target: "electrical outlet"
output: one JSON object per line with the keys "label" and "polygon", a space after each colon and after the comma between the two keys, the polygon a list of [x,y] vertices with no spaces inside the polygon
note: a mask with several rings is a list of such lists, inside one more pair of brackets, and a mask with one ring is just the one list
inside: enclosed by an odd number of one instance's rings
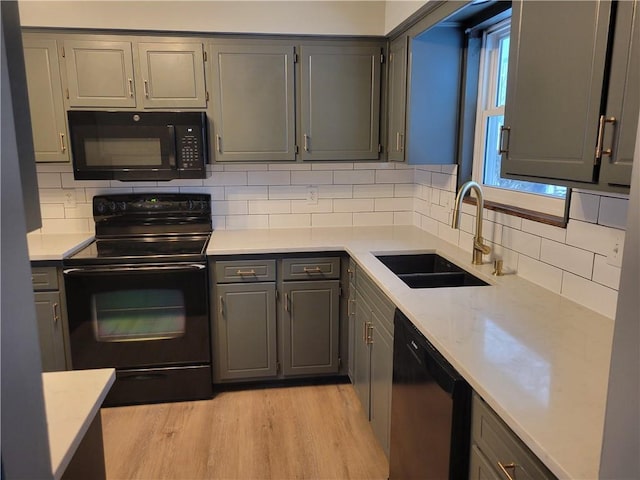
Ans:
{"label": "electrical outlet", "polygon": [[317,205],[318,203],[318,187],[316,186],[308,186],[307,188],[307,192],[306,203],[309,205]]}
{"label": "electrical outlet", "polygon": [[63,192],[64,199],[64,203],[65,207],[75,208],[77,205],[76,197],[76,193],[74,189],[64,189]]}
{"label": "electrical outlet", "polygon": [[612,266],[621,267],[623,251],[624,249],[624,233],[620,232],[616,232],[612,239],[612,243],[611,247],[607,256],[607,263]]}

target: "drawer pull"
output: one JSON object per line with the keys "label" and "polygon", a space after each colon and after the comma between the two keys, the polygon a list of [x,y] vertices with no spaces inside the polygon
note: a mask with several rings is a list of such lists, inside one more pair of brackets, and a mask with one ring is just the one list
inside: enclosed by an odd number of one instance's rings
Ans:
{"label": "drawer pull", "polygon": [[[504,464],[499,461],[497,463],[499,467],[504,474],[507,480],[516,480],[515,470],[517,466],[518,465],[514,463],[510,463]],[[507,471],[510,470],[513,472],[513,476]]]}
{"label": "drawer pull", "polygon": [[303,269],[304,272],[309,274],[314,273],[322,273],[322,271],[320,267],[317,266],[313,268],[305,267]]}
{"label": "drawer pull", "polygon": [[245,276],[243,275],[248,275],[255,276],[256,274],[255,270],[254,269],[248,270],[250,271],[237,270],[236,275]]}

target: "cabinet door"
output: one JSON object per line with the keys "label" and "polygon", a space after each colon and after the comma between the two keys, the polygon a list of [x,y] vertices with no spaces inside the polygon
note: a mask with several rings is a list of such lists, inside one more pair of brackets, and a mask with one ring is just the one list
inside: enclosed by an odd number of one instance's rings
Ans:
{"label": "cabinet door", "polygon": [[368,339],[369,326],[371,325],[371,311],[361,295],[356,290],[355,318],[354,325],[354,349],[352,355],[354,359],[352,383],[366,415],[370,420],[370,379],[371,351]]}
{"label": "cabinet door", "polygon": [[371,354],[371,399],[370,414],[373,431],[389,459],[391,402],[391,395],[393,371],[393,338],[381,324],[377,313],[374,309],[372,313]]}
{"label": "cabinet door", "polygon": [[490,462],[478,448],[475,444],[471,448],[470,461],[469,480],[502,480],[504,477],[499,476],[492,466]]}
{"label": "cabinet door", "polygon": [[407,76],[407,47],[408,37],[402,36],[391,43],[389,53],[389,61],[388,66],[389,70],[388,97],[388,128],[387,149],[389,161],[405,161],[405,141]]}
{"label": "cabinet door", "polygon": [[56,40],[28,34],[23,36],[24,57],[35,156],[36,162],[69,162],[69,156],[66,121],[58,56],[58,46]]}
{"label": "cabinet door", "polygon": [[234,284],[216,285],[215,309],[212,313],[213,325],[213,351],[215,380],[225,380],[276,376],[277,370],[276,314],[275,293],[275,283],[254,283],[250,284]]}
{"label": "cabinet door", "polygon": [[595,146],[606,62],[607,41],[611,9],[611,1],[566,2],[523,1],[513,1],[513,10],[504,125],[511,130],[504,131],[503,146],[508,152],[502,155],[502,176],[510,178],[524,178],[561,184],[563,180],[589,183],[594,181]]}
{"label": "cabinet door", "polygon": [[142,78],[143,98],[142,105],[146,108],[206,108],[206,98],[203,45],[199,43],[138,43],[138,49],[140,73]]}
{"label": "cabinet door", "polygon": [[122,41],[94,41],[64,40],[64,55],[68,86],[68,101],[70,107],[136,107],[132,50],[131,42]]}
{"label": "cabinet door", "polygon": [[36,315],[41,355],[42,367],[43,371],[61,371],[66,369],[62,321],[61,302],[59,293],[57,292],[34,292],[36,311]]}
{"label": "cabinet door", "polygon": [[282,365],[284,375],[322,374],[337,373],[339,365],[339,281],[309,281],[305,282],[287,282],[283,283],[282,328]]}
{"label": "cabinet door", "polygon": [[240,45],[212,44],[213,120],[213,141],[216,161],[295,161],[294,50],[292,46],[261,44],[259,45]]}
{"label": "cabinet door", "polygon": [[302,148],[301,156],[303,160],[377,160],[379,156],[379,123],[381,48],[374,46],[368,47],[343,45],[345,46],[301,46],[301,103],[300,108],[302,136],[301,142]]}
{"label": "cabinet door", "polygon": [[[604,123],[603,151],[599,184],[629,187],[630,183],[640,104],[640,28],[638,24],[638,0],[618,2],[612,53],[611,68],[605,116],[616,119],[614,124]],[[609,149],[611,153],[605,152]]]}

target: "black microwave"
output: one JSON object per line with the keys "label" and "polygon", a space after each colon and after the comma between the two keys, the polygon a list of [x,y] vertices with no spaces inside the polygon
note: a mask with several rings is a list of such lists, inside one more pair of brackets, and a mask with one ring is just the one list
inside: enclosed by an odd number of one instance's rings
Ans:
{"label": "black microwave", "polygon": [[99,111],[68,111],[74,179],[81,180],[164,181],[174,179],[197,179],[206,178],[207,149],[207,124],[205,112],[149,112]]}

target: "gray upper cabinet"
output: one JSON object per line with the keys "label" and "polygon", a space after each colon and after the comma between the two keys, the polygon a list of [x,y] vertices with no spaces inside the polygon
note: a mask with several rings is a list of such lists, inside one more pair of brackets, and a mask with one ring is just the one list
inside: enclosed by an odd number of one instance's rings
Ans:
{"label": "gray upper cabinet", "polygon": [[397,161],[401,162],[405,160],[405,150],[406,104],[407,82],[407,49],[408,37],[404,35],[391,42],[389,51],[388,74],[388,92],[387,97],[388,101],[387,158],[390,161]]}
{"label": "gray upper cabinet", "polygon": [[212,95],[212,150],[217,161],[292,161],[296,160],[294,65],[294,46],[263,41],[258,44],[211,44]]}
{"label": "gray upper cabinet", "polygon": [[204,69],[204,52],[202,42],[145,42],[146,37],[128,37],[106,36],[94,39],[84,36],[77,38],[69,35],[64,37],[63,57],[67,82],[67,100],[69,108],[163,108],[167,109],[182,108],[206,108],[207,100]]}
{"label": "gray upper cabinet", "polygon": [[[588,2],[554,2],[514,1],[505,115],[505,129],[501,140],[502,158],[502,176],[570,186],[587,186],[604,190],[619,190],[607,182],[629,185],[629,178],[617,178],[613,170],[621,171],[623,177],[631,169],[627,167],[602,168],[603,178],[599,179],[601,155],[595,145],[602,145],[604,130],[610,135],[612,130],[616,132],[618,144],[612,158],[602,157],[602,162],[629,164],[635,135],[635,125],[625,125],[628,118],[638,120],[637,53],[635,59],[629,50],[635,2],[617,2],[618,15],[614,16],[611,0]],[[609,30],[616,16],[612,64],[608,70]],[[611,113],[604,110],[607,82],[611,88],[606,110],[611,105]],[[611,116],[617,119],[610,125],[604,121]]]}
{"label": "gray upper cabinet", "polygon": [[640,28],[638,24],[638,0],[618,2],[616,20],[606,109],[604,115],[609,121],[604,123],[600,177],[600,184],[629,186],[640,106]]}
{"label": "gray upper cabinet", "polygon": [[243,284],[217,284],[216,289],[213,336],[213,349],[215,361],[215,380],[233,380],[249,378],[274,377],[277,373],[275,282],[266,283],[258,282]]}
{"label": "gray upper cabinet", "polygon": [[46,38],[42,36],[25,34],[23,38],[24,57],[35,155],[36,162],[69,162],[69,153],[65,111],[63,103],[61,78],[58,57],[58,44],[56,40]]}
{"label": "gray upper cabinet", "polygon": [[377,160],[379,156],[379,144],[380,78],[382,49],[376,46],[324,45],[310,45],[306,44],[301,46],[301,94],[300,117],[302,141],[301,156],[302,160]]}
{"label": "gray upper cabinet", "polygon": [[337,373],[339,369],[339,295],[340,288],[338,280],[322,281],[307,281],[283,282],[282,323],[282,366],[284,375],[304,375]]}
{"label": "gray upper cabinet", "polygon": [[138,43],[138,54],[143,93],[143,99],[142,104],[144,108],[207,108],[204,68],[204,52],[202,43]]}
{"label": "gray upper cabinet", "polygon": [[70,107],[136,107],[132,45],[130,41],[113,41],[65,39],[64,44],[64,59],[68,88],[68,103]]}

